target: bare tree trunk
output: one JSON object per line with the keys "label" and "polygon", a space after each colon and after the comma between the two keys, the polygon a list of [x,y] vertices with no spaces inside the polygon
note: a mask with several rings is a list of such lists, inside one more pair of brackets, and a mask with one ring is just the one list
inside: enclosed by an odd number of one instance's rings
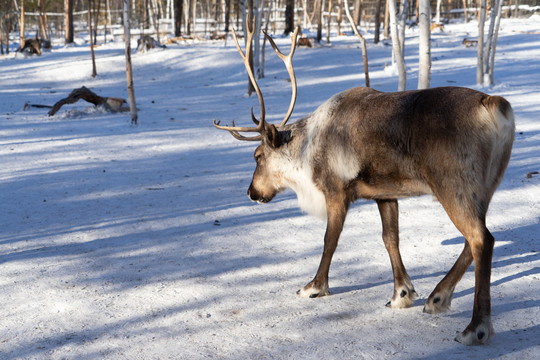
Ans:
{"label": "bare tree trunk", "polygon": [[375,16],[374,23],[375,21],[374,38],[374,44],[378,44],[380,40],[380,20],[381,12],[382,0],[377,0],[375,7]]}
{"label": "bare tree trunk", "polygon": [[332,14],[331,16],[332,10],[332,0],[329,0],[328,8],[327,25],[327,36],[326,43],[329,44],[330,44],[330,38],[331,24]]}
{"label": "bare tree trunk", "polygon": [[24,45],[25,37],[25,10],[24,6],[25,4],[24,0],[21,0],[20,13],[20,48],[22,49]]}
{"label": "bare tree trunk", "polygon": [[387,0],[389,5],[390,24],[390,28],[392,40],[392,46],[394,57],[395,59],[399,77],[398,87],[398,91],[404,91],[406,88],[406,71],[404,59],[403,49],[400,43],[398,32],[397,17],[396,0]]}
{"label": "bare tree trunk", "polygon": [[138,121],[138,117],[135,99],[132,70],[131,57],[131,49],[130,44],[131,40],[130,29],[130,17],[129,12],[130,4],[130,0],[123,0],[123,13],[124,23],[125,45],[126,68],[127,84],[127,88],[128,92],[131,117],[131,121],[132,125],[137,125]]}
{"label": "bare tree trunk", "polygon": [[111,33],[111,37],[114,42],[114,37],[112,28],[111,23],[111,17],[110,0],[106,0],[106,5],[107,9],[106,14],[106,21],[105,38],[105,42],[107,42],[106,34],[107,32],[107,27]]}
{"label": "bare tree trunk", "polygon": [[92,76],[94,79],[97,75],[95,59],[94,50],[93,32],[92,25],[92,4],[93,0],[88,0],[88,17],[89,37],[91,54],[92,64]]}
{"label": "bare tree trunk", "polygon": [[502,10],[502,6],[503,0],[495,0],[494,6],[492,10],[490,24],[489,32],[487,41],[485,45],[484,58],[484,73],[483,82],[484,86],[494,85],[494,68],[495,54],[496,46],[498,38],[498,33],[500,25],[500,21]]}
{"label": "bare tree trunk", "polygon": [[181,27],[183,12],[183,5],[184,1],[182,0],[174,0],[174,5],[175,9],[174,13],[175,21],[174,23],[175,35],[177,37],[181,35]]}
{"label": "bare tree trunk", "polygon": [[156,35],[157,41],[160,42],[160,27],[159,23],[160,15],[159,6],[156,0],[152,0],[149,4],[149,6],[151,18]]}
{"label": "bare tree trunk", "polygon": [[38,7],[39,5],[39,18],[41,37],[42,39],[47,40],[49,39],[47,28],[47,18],[45,8],[45,0],[39,0]]}
{"label": "bare tree trunk", "polygon": [[193,20],[191,15],[192,13],[192,9],[194,0],[187,0],[186,19],[186,23],[185,21],[186,27],[186,33],[187,35],[191,35],[192,33],[192,22],[195,20]]}
{"label": "bare tree trunk", "polygon": [[405,46],[405,36],[406,22],[408,11],[408,0],[401,0],[401,8],[399,22],[399,42],[401,47],[401,51],[404,56]]}
{"label": "bare tree trunk", "polygon": [[225,0],[225,28],[224,30],[226,34],[226,39],[227,37],[229,32],[231,5],[231,0]]}
{"label": "bare tree trunk", "polygon": [[307,0],[303,0],[302,4],[303,8],[303,27],[304,29],[307,28],[308,25],[307,24],[309,16],[308,15],[308,11],[307,7],[308,3]]}
{"label": "bare tree trunk", "polygon": [[363,64],[365,77],[366,87],[370,87],[370,83],[368,65],[367,48],[365,38],[359,33],[358,27],[353,18],[349,10],[348,4],[348,0],[344,0],[344,4],[346,15],[349,21],[354,32],[359,38],[362,46]]}
{"label": "bare tree trunk", "polygon": [[93,16],[92,14],[93,24],[93,32],[94,30],[93,37],[94,45],[97,45],[98,30],[99,22],[99,15],[101,11],[101,2],[102,1],[98,0],[96,7],[96,0],[92,0],[92,8]]}
{"label": "bare tree trunk", "polygon": [[[247,29],[252,29],[256,22],[253,15],[253,0],[240,0],[240,4],[242,8],[242,15],[244,34],[244,40],[246,47],[246,56],[248,60],[250,68],[253,70],[253,46],[249,47],[252,49],[249,51],[247,51]],[[253,85],[248,77],[248,96],[251,96],[254,90]]]}
{"label": "bare tree trunk", "polygon": [[337,36],[341,36],[342,34],[341,28],[342,16],[342,4],[343,0],[340,0],[338,3],[338,10],[336,19],[337,25]]}
{"label": "bare tree trunk", "polygon": [[0,32],[4,31],[3,32],[2,36],[5,41],[4,41],[6,49],[6,55],[10,54],[9,53],[9,35],[11,28],[11,20],[9,16],[7,16],[0,20]]}
{"label": "bare tree trunk", "polygon": [[[495,23],[494,19],[496,15],[495,9],[492,9],[490,16],[491,17],[490,21],[486,40],[484,44],[483,63],[483,71],[486,75],[489,71],[489,59],[491,48],[493,36],[494,27]],[[483,79],[484,84],[486,83],[485,74]],[[498,0],[495,0],[496,7],[498,3]],[[487,10],[486,15],[487,16]]]}
{"label": "bare tree trunk", "polygon": [[361,26],[361,6],[362,8],[361,0],[355,0],[354,7],[354,16],[353,14],[354,23],[360,26]]}
{"label": "bare tree trunk", "polygon": [[74,39],[73,15],[73,0],[65,0],[65,44],[69,44],[73,43]]}
{"label": "bare tree trunk", "polygon": [[385,9],[384,26],[383,37],[386,39],[390,38],[389,37],[389,22],[390,24],[389,17],[389,0],[386,0],[385,3]]}
{"label": "bare tree trunk", "polygon": [[419,28],[420,32],[419,37],[419,64],[418,85],[418,89],[425,89],[430,87],[431,59],[430,34],[431,13],[430,6],[430,0],[419,0]]}
{"label": "bare tree trunk", "polygon": [[316,5],[316,12],[317,30],[317,34],[316,39],[319,44],[322,38],[322,8],[323,6],[322,1],[324,0],[317,0]]}
{"label": "bare tree trunk", "polygon": [[193,0],[192,15],[192,23],[193,28],[192,30],[194,36],[196,33],[196,26],[197,10],[196,12],[197,6],[197,0]]}
{"label": "bare tree trunk", "polygon": [[442,0],[437,0],[436,7],[436,13],[434,21],[436,24],[440,24],[441,23],[441,19],[440,15],[441,11]]}
{"label": "bare tree trunk", "polygon": [[284,34],[287,35],[294,31],[294,0],[286,0],[285,15],[285,23]]}
{"label": "bare tree trunk", "polygon": [[[4,55],[4,26],[5,26],[4,22],[5,18],[0,18],[0,54],[3,55]],[[9,46],[9,39],[7,39],[6,48],[10,47]]]}
{"label": "bare tree trunk", "polygon": [[[270,19],[270,15],[274,4],[274,0],[270,0],[269,3],[265,21],[265,34],[269,33],[268,32]],[[261,77],[264,78],[265,76],[264,72],[265,66],[265,55],[266,35],[263,40],[263,43],[261,51],[262,55],[261,68]]]}
{"label": "bare tree trunk", "polygon": [[478,26],[477,62],[477,68],[476,81],[479,86],[483,83],[483,76],[484,72],[483,65],[483,59],[484,37],[484,27],[486,15],[486,0],[481,0],[481,8]]}
{"label": "bare tree trunk", "polygon": [[253,11],[255,31],[254,36],[254,43],[253,50],[254,48],[253,59],[253,67],[254,73],[257,79],[261,79],[260,58],[260,33],[262,21],[262,15],[264,7],[264,0],[253,0]]}
{"label": "bare tree trunk", "polygon": [[1,17],[0,20],[0,55],[4,55],[4,41],[3,34],[4,30],[3,27],[4,27],[3,23],[3,19]]}

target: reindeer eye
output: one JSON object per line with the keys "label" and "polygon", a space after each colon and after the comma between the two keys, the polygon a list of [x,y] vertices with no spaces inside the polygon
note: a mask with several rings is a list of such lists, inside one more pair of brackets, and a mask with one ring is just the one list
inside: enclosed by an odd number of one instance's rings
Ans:
{"label": "reindeer eye", "polygon": [[255,160],[258,164],[262,159],[262,154],[259,154],[255,156]]}

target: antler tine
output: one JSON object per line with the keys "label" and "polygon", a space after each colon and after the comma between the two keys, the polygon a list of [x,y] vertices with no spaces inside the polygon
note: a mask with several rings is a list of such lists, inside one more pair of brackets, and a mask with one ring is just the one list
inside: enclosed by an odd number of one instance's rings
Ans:
{"label": "antler tine", "polygon": [[289,54],[286,56],[281,52],[271,37],[265,32],[265,35],[268,39],[272,47],[278,56],[281,58],[285,65],[289,74],[291,80],[292,90],[292,94],[290,103],[288,111],[284,118],[282,122],[278,127],[281,127],[285,125],[289,119],[292,113],[294,108],[297,95],[297,86],[296,79],[294,71],[292,64],[292,58],[294,54],[296,48],[298,32],[299,32],[299,27],[296,28],[291,39],[291,48]]}
{"label": "antler tine", "polygon": [[233,137],[234,137],[239,140],[256,141],[258,141],[262,139],[262,135],[255,136],[251,137],[247,137],[240,134],[239,132],[257,132],[259,128],[249,127],[239,127],[235,126],[234,119],[232,122],[232,126],[228,126],[226,125],[224,126],[220,125],[220,121],[217,121],[215,118],[213,121],[214,126],[219,129],[229,131]]}
{"label": "antler tine", "polygon": [[260,106],[260,116],[261,122],[254,117],[252,111],[252,119],[258,126],[257,128],[264,131],[265,108],[264,99],[262,93],[257,83],[249,62],[249,58],[248,57],[251,51],[252,45],[252,41],[254,34],[253,26],[251,25],[251,21],[252,20],[248,19],[247,24],[247,28],[246,53],[244,54],[239,45],[235,30],[232,27],[232,32],[234,41],[239,52],[244,62],[244,64],[250,80],[257,94],[259,100]]}

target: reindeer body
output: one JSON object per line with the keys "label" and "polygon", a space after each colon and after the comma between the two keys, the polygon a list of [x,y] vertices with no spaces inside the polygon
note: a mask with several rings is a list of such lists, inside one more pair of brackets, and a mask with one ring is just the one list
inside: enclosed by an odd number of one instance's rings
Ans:
{"label": "reindeer body", "polygon": [[[306,212],[326,219],[325,191],[344,191],[350,203],[359,198],[384,200],[428,194],[437,194],[451,187],[464,202],[466,197],[471,201],[474,193],[487,201],[481,205],[485,213],[491,196],[503,176],[510,154],[514,130],[513,116],[510,105],[502,97],[494,97],[466,88],[446,87],[423,90],[392,93],[384,93],[368,88],[354,88],[335,95],[324,103],[311,115],[283,128],[280,132],[280,141],[284,146],[275,157],[275,168],[282,168],[280,189],[290,187],[298,194],[300,207]],[[483,173],[471,172],[474,169],[485,169]],[[444,183],[439,183],[442,176]]]}
{"label": "reindeer body", "polygon": [[[439,200],[452,221],[465,238],[465,246],[456,263],[430,294],[424,307],[425,313],[440,313],[449,309],[455,286],[473,261],[475,265],[475,293],[472,319],[467,328],[456,336],[456,340],[466,345],[486,343],[494,332],[491,322],[490,277],[494,238],[486,227],[485,220],[490,201],[503,176],[510,158],[515,128],[512,108],[505,99],[465,88],[447,87],[391,93],[384,93],[368,88],[353,88],[333,96],[310,115],[286,126],[293,109],[296,96],[296,82],[291,62],[296,43],[297,30],[293,36],[290,55],[284,56],[269,37],[271,45],[286,64],[293,87],[293,96],[285,119],[277,127],[264,121],[264,101],[248,62],[235,39],[261,104],[261,116],[259,121],[251,114],[256,127],[221,126],[214,120],[215,127],[229,131],[236,139],[261,141],[254,154],[257,165],[248,192],[249,199],[265,204],[284,189],[291,188],[296,192],[301,209],[327,220],[322,258],[314,279],[297,292],[302,297],[319,297],[329,294],[328,275],[331,262],[350,204],[360,198],[376,200],[382,222],[383,240],[390,257],[394,278],[394,293],[387,307],[402,308],[411,306],[417,294],[403,264],[399,250],[398,199],[430,193]],[[258,132],[258,136],[246,137],[239,132]],[[248,47],[254,32],[248,28]]]}

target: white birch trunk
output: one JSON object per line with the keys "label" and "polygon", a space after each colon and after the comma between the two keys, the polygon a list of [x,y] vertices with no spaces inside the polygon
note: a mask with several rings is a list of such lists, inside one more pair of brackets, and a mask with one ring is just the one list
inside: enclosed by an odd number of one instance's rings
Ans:
{"label": "white birch trunk", "polygon": [[436,9],[435,22],[436,24],[440,24],[441,20],[440,21],[440,16],[442,0],[437,0]]}
{"label": "white birch trunk", "polygon": [[408,0],[402,0],[401,3],[401,9],[399,23],[399,40],[402,54],[404,54],[405,44],[405,36],[406,22],[408,11]]}
{"label": "white birch trunk", "polygon": [[[495,23],[495,19],[497,11],[499,0],[495,0],[495,4],[491,10],[489,27],[488,30],[486,41],[484,45],[483,64],[483,70],[484,74],[489,74],[489,60],[491,49],[493,37]],[[485,75],[484,76],[484,83],[486,82]]]}
{"label": "white birch trunk", "polygon": [[484,37],[484,27],[486,15],[486,0],[481,0],[481,10],[478,25],[478,41],[477,48],[478,46],[477,53],[477,68],[476,81],[478,85],[483,85],[483,76],[484,72],[483,67],[483,59]]}
{"label": "white birch trunk", "polygon": [[303,0],[303,4],[302,2],[303,8],[303,28],[306,29],[307,29],[308,25],[308,21],[307,4],[307,0]]}
{"label": "white birch trunk", "polygon": [[254,8],[253,10],[255,23],[254,24],[255,28],[254,39],[254,44],[253,48],[254,50],[253,57],[254,73],[257,79],[260,79],[262,76],[260,56],[261,54],[260,34],[261,30],[263,9],[264,9],[265,1],[263,0],[254,0],[253,3]]}
{"label": "white birch trunk", "polygon": [[418,89],[425,89],[430,87],[431,59],[430,34],[431,13],[429,0],[419,0],[419,7],[418,11],[419,15],[419,64],[418,85]]}
{"label": "white birch trunk", "polygon": [[493,10],[496,14],[494,18],[495,26],[494,32],[489,60],[489,71],[485,71],[486,75],[484,78],[484,82],[488,85],[494,85],[494,66],[496,47],[498,38],[498,34],[500,26],[500,22],[502,11],[503,0],[497,0]]}
{"label": "white birch trunk", "polygon": [[197,0],[193,0],[192,17],[192,22],[193,20],[192,27],[193,25],[192,30],[193,28],[192,33],[194,37],[196,34],[196,18],[197,10],[196,12],[197,6]]}
{"label": "white birch trunk", "polygon": [[397,24],[397,11],[396,0],[387,0],[389,5],[390,25],[392,44],[393,53],[397,68],[399,77],[398,91],[404,91],[406,88],[406,75],[404,57],[399,39]]}

